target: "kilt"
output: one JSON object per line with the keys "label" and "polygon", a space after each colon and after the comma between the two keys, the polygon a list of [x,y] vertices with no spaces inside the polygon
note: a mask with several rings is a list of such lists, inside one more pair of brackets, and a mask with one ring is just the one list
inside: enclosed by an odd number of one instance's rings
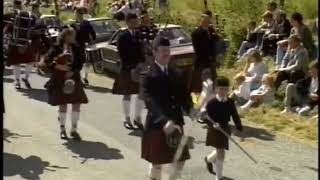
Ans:
{"label": "kilt", "polygon": [[74,74],[72,78],[75,82],[75,88],[73,93],[71,94],[66,94],[63,92],[64,82],[64,74],[66,73],[59,71],[55,70],[52,72],[52,76],[50,80],[47,88],[48,96],[48,104],[55,106],[59,105],[72,104],[86,104],[88,103],[88,99],[83,88],[84,86],[81,80],[80,73],[78,73]]}
{"label": "kilt", "polygon": [[7,64],[8,66],[12,65],[16,65],[30,63],[38,61],[38,59],[39,49],[40,49],[38,41],[33,41],[27,48],[24,53],[23,51],[22,53],[18,51],[18,47],[15,45],[9,44],[8,49],[8,57]]}
{"label": "kilt", "polygon": [[133,81],[131,77],[131,72],[125,71],[121,71],[119,75],[116,78],[113,85],[112,92],[114,94],[126,95],[137,94],[139,93],[139,83]]}
{"label": "kilt", "polygon": [[[156,164],[165,164],[172,163],[173,160],[175,155],[176,149],[168,146],[167,143],[166,135],[162,129],[153,129],[155,130],[151,130],[144,133],[142,139],[142,153],[141,157],[151,163]],[[179,161],[184,161],[188,159],[190,159],[190,154],[187,146],[185,146],[182,153],[181,158],[180,156]]]}
{"label": "kilt", "polygon": [[[202,74],[203,70],[207,69],[209,67],[195,67],[192,73],[191,88],[191,92],[197,93],[201,93],[202,89],[202,82],[203,84]],[[217,75],[216,74],[216,69],[214,68],[210,68],[211,70],[212,76],[212,80],[214,80],[215,79]]]}
{"label": "kilt", "polygon": [[[210,124],[207,131],[206,146],[212,146],[216,148],[223,149],[229,150],[229,144],[228,139],[222,132],[217,129],[213,128]],[[225,126],[222,126],[222,129],[230,135],[231,135],[231,130],[229,125]]]}

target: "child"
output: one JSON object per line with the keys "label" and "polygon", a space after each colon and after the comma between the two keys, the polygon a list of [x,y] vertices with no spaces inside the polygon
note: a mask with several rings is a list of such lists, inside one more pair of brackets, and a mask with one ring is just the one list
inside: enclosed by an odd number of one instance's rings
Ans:
{"label": "child", "polygon": [[[242,131],[242,124],[240,119],[235,105],[232,99],[228,98],[229,84],[229,80],[224,77],[217,77],[215,84],[215,90],[216,94],[215,97],[210,100],[207,104],[206,109],[209,117],[213,120],[218,123],[221,128],[230,135],[231,133],[231,129],[228,123],[231,116],[233,120],[238,131]],[[211,153],[204,159],[207,166],[208,171],[213,174],[216,174],[216,180],[222,180],[222,175],[223,163],[225,156],[225,148],[227,151],[229,146],[228,143],[228,138],[221,132],[213,127],[212,124],[208,121],[209,126],[207,132],[206,145],[215,147],[216,149]]]}
{"label": "child", "polygon": [[274,99],[274,92],[275,94],[274,85],[274,77],[268,74],[264,74],[262,78],[262,84],[258,89],[251,92],[250,95],[250,99],[245,105],[241,106],[241,109],[246,109],[255,105],[257,106],[263,103],[271,103]]}
{"label": "child", "polygon": [[211,79],[211,73],[210,69],[205,69],[202,74],[202,78],[203,82],[202,89],[200,96],[197,103],[196,102],[195,109],[198,109],[196,110],[200,111],[200,118],[196,120],[201,124],[205,123],[202,119],[201,115],[206,111],[205,107],[208,101],[214,94],[213,82]]}
{"label": "child", "polygon": [[234,100],[237,104],[242,105],[243,105],[249,100],[250,94],[250,81],[246,81],[246,77],[242,74],[244,73],[240,73],[236,75],[234,79],[235,81],[235,85],[237,88],[238,89],[234,89],[232,95],[231,93],[230,98]]}

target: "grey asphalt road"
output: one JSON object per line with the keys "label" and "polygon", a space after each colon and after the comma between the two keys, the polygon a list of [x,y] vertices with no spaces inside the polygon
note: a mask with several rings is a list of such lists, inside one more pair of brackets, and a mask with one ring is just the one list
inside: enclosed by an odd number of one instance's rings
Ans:
{"label": "grey asphalt road", "polygon": [[[87,105],[82,106],[82,110],[79,131],[85,141],[79,143],[62,141],[59,137],[59,126],[57,120],[57,108],[50,106],[46,103],[46,91],[42,88],[47,79],[32,73],[31,83],[34,90],[22,89],[19,93],[14,89],[12,71],[7,69],[4,76],[4,86],[6,110],[4,125],[4,179],[11,180],[21,180],[26,179],[35,180],[39,179],[48,180],[54,180],[58,179],[65,180],[85,180],[89,179],[98,180],[129,180],[133,179],[140,180],[147,179],[148,163],[140,158],[140,133],[126,130],[122,125],[123,118],[120,101],[121,97],[110,93],[112,86],[113,80],[107,77],[90,74],[91,88],[85,89],[90,101]],[[258,164],[253,163],[236,147],[231,143],[230,149],[227,153],[224,165],[224,176],[230,180],[318,180],[318,149],[298,143],[284,137],[279,137],[274,135],[254,124],[244,121],[245,129],[244,135],[245,141],[239,143],[258,160]],[[186,134],[196,137],[195,147],[191,152],[192,158],[186,164],[183,174],[183,180],[211,180],[215,178],[207,172],[202,158],[213,149],[204,145],[206,130],[199,124],[193,123],[186,117]],[[67,124],[71,124],[68,118]],[[234,136],[238,142],[238,137]]]}

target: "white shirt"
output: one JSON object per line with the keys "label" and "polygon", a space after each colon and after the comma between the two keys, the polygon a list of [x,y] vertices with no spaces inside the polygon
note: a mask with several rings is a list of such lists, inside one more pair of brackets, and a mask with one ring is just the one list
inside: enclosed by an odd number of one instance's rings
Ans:
{"label": "white shirt", "polygon": [[155,60],[155,62],[160,68],[162,72],[166,73],[168,72],[166,72],[165,71],[166,68],[167,70],[168,71],[167,65],[162,65]]}
{"label": "white shirt", "polygon": [[127,4],[120,8],[117,12],[121,12],[126,16],[129,14],[137,14],[138,10],[137,12],[137,9],[130,9],[130,7],[128,3]]}
{"label": "white shirt", "polygon": [[314,78],[312,78],[311,83],[309,88],[309,92],[312,93],[316,94],[318,89],[318,77]]}
{"label": "white shirt", "polygon": [[250,96],[250,83],[249,81],[244,81],[239,87],[239,88],[234,91],[234,92],[237,96],[245,99],[248,100]]}
{"label": "white shirt", "polygon": [[263,75],[267,73],[268,72],[267,67],[263,62],[258,62],[260,63],[251,63],[248,69],[248,74],[249,72],[250,77],[246,79],[250,79],[252,82],[253,78],[255,80],[261,81]]}

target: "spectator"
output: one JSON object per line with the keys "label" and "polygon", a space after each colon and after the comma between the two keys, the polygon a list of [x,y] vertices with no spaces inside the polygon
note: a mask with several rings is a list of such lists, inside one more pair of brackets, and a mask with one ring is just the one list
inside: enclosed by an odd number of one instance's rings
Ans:
{"label": "spectator", "polygon": [[318,75],[319,65],[317,61],[314,61],[310,63],[309,68],[309,75],[306,79],[299,80],[296,84],[292,83],[287,84],[285,102],[284,100],[285,108],[283,112],[282,110],[282,113],[286,113],[291,111],[292,110],[292,106],[297,106],[299,107],[295,109],[297,113],[298,111],[299,115],[304,115],[307,113],[318,104],[318,95],[319,91],[318,82]]}
{"label": "spectator", "polygon": [[251,92],[250,94],[250,98],[248,102],[245,105],[241,106],[241,109],[245,109],[244,110],[254,106],[258,106],[261,104],[268,104],[273,102],[274,100],[274,93],[275,95],[274,86],[274,79],[271,75],[267,74],[264,74],[262,80],[262,84],[258,89]]}
{"label": "spectator", "polygon": [[307,72],[309,59],[307,50],[301,44],[301,40],[299,36],[297,35],[291,35],[288,40],[289,44],[289,48],[288,52],[284,58],[283,57],[283,62],[280,69],[276,70],[277,71],[277,75],[275,81],[275,89],[277,90],[281,84],[284,80],[288,80],[288,83],[293,83],[297,82],[297,80],[304,78],[305,73]]}
{"label": "spectator", "polygon": [[267,4],[267,10],[271,12],[273,15],[273,17],[275,20],[279,18],[280,12],[279,8],[277,8],[277,3],[273,1],[268,3]]}
{"label": "spectator", "polygon": [[239,105],[243,105],[249,100],[250,94],[250,82],[245,80],[247,79],[246,78],[243,73],[239,73],[241,74],[237,74],[234,79],[235,82],[235,86],[233,92],[230,97],[232,99]]}
{"label": "spectator", "polygon": [[290,36],[291,26],[290,22],[287,18],[285,13],[284,12],[280,12],[277,21],[277,25],[276,29],[264,38],[263,43],[262,49],[263,54],[269,54],[274,55],[274,54],[276,50],[277,41],[281,40]]}
{"label": "spectator", "polygon": [[257,36],[256,32],[254,31],[256,27],[256,23],[255,21],[251,21],[248,26],[247,31],[246,41],[243,41],[237,54],[237,57],[238,61],[242,59],[243,55],[248,51],[248,49],[252,48],[256,46]]}
{"label": "spectator", "polygon": [[262,76],[266,73],[267,73],[267,66],[262,62],[262,58],[259,51],[255,49],[253,49],[248,53],[247,63],[244,69],[244,73],[246,77],[246,80],[250,82],[251,84],[250,89],[253,90],[257,89],[259,86],[260,88]]}
{"label": "spectator", "polygon": [[119,9],[116,13],[120,13],[119,12],[123,13],[125,17],[129,14],[134,14],[138,15],[139,13],[139,9],[135,8],[132,3],[128,2],[126,4]]}
{"label": "spectator", "polygon": [[[290,34],[291,35],[295,34],[300,36],[301,42],[302,42],[304,47],[307,49],[308,53],[310,59],[315,59],[316,55],[316,49],[314,44],[311,30],[303,23],[303,17],[299,12],[298,14],[297,12],[292,14],[291,19],[291,24],[293,27]],[[279,66],[282,64],[282,61],[287,51],[288,47],[288,41],[287,39],[278,42],[276,61],[276,65]]]}
{"label": "spectator", "polygon": [[257,49],[261,49],[263,40],[263,37],[270,34],[272,32],[276,31],[277,26],[277,22],[276,21],[273,17],[273,15],[270,11],[266,11],[262,16],[263,20],[262,24],[256,28],[257,38],[257,43],[255,48]]}

